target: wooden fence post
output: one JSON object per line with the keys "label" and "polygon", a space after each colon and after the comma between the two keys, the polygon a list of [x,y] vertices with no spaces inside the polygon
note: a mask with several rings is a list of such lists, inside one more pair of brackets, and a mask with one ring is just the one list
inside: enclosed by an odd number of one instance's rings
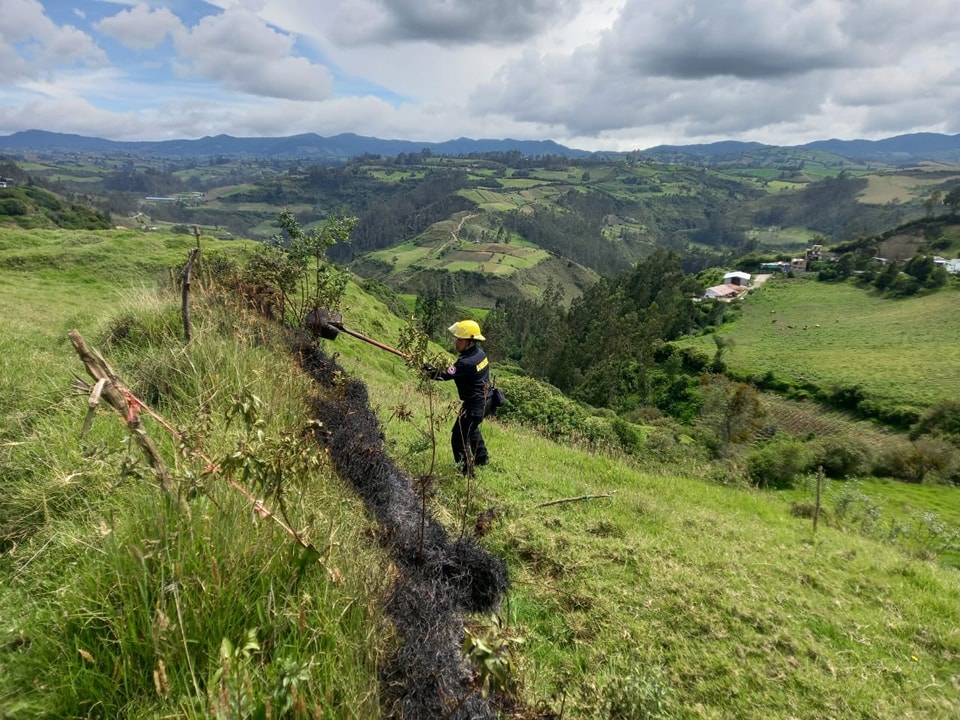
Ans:
{"label": "wooden fence post", "polygon": [[200,247],[191,250],[190,255],[182,273],[182,280],[181,297],[182,313],[184,328],[185,341],[189,342],[191,338],[191,326],[189,296],[190,291],[192,267],[200,252]]}

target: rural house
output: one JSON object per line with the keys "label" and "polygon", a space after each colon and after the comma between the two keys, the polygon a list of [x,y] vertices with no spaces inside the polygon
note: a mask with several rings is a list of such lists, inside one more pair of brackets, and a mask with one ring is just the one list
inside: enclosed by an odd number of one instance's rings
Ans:
{"label": "rural house", "polygon": [[751,274],[740,271],[727,272],[723,277],[724,284],[745,287],[749,286],[751,278]]}
{"label": "rural house", "polygon": [[746,286],[725,283],[720,285],[707,288],[704,294],[704,299],[713,299],[726,300],[735,299],[741,296],[746,290]]}

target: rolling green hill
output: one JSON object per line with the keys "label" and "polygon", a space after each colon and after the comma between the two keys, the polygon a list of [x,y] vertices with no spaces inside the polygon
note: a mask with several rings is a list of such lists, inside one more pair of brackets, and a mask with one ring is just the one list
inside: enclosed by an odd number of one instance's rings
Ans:
{"label": "rolling green hill", "polygon": [[66,200],[44,189],[30,185],[0,188],[0,225],[18,227],[27,229],[44,228],[88,229],[88,230],[111,228],[108,217],[92,208],[87,204]]}
{"label": "rolling green hill", "polygon": [[[944,166],[901,168],[849,161],[824,153],[801,150],[757,148],[691,165],[689,155],[654,160],[641,154],[591,158],[525,157],[515,153],[491,153],[454,157],[417,153],[391,157],[365,156],[335,167],[292,161],[220,158],[206,160],[98,155],[49,158],[19,164],[37,181],[60,193],[81,193],[112,214],[117,224],[166,228],[199,225],[213,235],[265,239],[277,234],[276,216],[282,208],[292,210],[306,227],[315,227],[333,214],[344,212],[360,218],[351,243],[333,249],[330,257],[403,293],[422,292],[427,279],[433,291],[445,283],[442,274],[456,274],[465,292],[460,304],[490,309],[499,297],[517,294],[535,297],[543,290],[536,277],[553,276],[565,289],[568,302],[578,296],[593,277],[621,272],[660,246],[681,251],[688,273],[727,263],[750,251],[789,256],[816,241],[830,245],[872,235],[931,212],[925,205],[937,191],[943,196],[960,178],[958,169]],[[549,257],[561,261],[532,274],[527,271]],[[182,197],[181,201],[147,200],[148,196]]]}

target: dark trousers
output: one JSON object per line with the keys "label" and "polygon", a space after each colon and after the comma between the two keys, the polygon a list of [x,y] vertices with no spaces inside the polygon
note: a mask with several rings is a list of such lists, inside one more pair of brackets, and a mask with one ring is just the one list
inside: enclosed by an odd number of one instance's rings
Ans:
{"label": "dark trousers", "polygon": [[452,429],[451,442],[455,462],[464,473],[471,472],[474,465],[486,465],[489,459],[488,452],[483,439],[480,426],[483,420],[482,415],[472,415],[461,409]]}

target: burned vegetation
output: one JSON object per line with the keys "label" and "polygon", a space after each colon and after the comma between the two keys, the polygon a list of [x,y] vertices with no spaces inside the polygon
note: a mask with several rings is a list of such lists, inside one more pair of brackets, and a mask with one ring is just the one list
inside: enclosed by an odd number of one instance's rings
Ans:
{"label": "burned vegetation", "polygon": [[396,568],[396,577],[386,599],[386,610],[398,633],[399,645],[383,667],[381,677],[386,716],[400,718],[496,718],[493,702],[476,691],[472,670],[460,651],[464,636],[464,614],[495,611],[509,583],[504,561],[481,548],[472,536],[451,538],[437,520],[423,510],[413,479],[395,465],[386,452],[379,422],[370,407],[365,385],[354,379],[343,380],[343,370],[314,343],[304,341],[296,348],[304,367],[322,389],[312,400],[313,409],[323,428],[317,439],[326,446],[339,475],[351,485],[382,529],[380,537]]}

